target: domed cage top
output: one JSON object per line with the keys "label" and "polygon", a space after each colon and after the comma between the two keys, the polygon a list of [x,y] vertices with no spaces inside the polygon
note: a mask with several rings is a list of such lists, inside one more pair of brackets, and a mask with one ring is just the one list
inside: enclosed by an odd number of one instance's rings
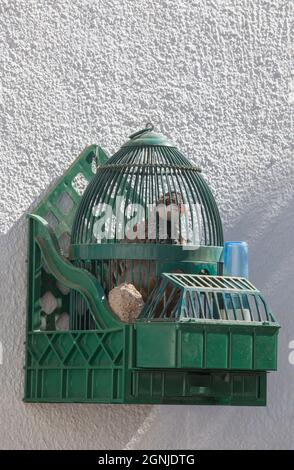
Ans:
{"label": "domed cage top", "polygon": [[[100,167],[88,188],[78,209],[72,232],[72,244],[110,243],[126,241],[124,229],[128,221],[139,208],[142,212],[137,214],[139,226],[137,233],[132,234],[132,240],[147,243],[165,243],[217,246],[223,246],[223,235],[222,226],[217,206],[210,190],[200,173],[200,169],[187,160],[173,144],[152,132],[147,131],[131,136],[130,141],[124,144],[120,150],[109,159],[107,163]],[[167,228],[166,238],[160,231],[160,225],[154,216],[151,222],[154,207],[163,206],[171,204],[179,208],[178,219],[178,232],[172,236],[170,227]],[[100,230],[102,224],[97,221],[97,217],[101,218],[103,214],[105,221],[104,231]]]}
{"label": "domed cage top", "polygon": [[[149,124],[144,130],[135,133],[110,159],[100,147],[92,145],[83,152],[29,218],[29,271],[25,401],[131,403],[168,403],[262,405],[266,404],[266,371],[276,370],[278,324],[259,291],[245,278],[223,276],[223,230],[216,202],[198,167],[194,165],[166,138],[154,132]],[[122,296],[130,286],[129,296],[134,294],[143,307],[132,317],[122,318],[111,303],[113,293]]]}

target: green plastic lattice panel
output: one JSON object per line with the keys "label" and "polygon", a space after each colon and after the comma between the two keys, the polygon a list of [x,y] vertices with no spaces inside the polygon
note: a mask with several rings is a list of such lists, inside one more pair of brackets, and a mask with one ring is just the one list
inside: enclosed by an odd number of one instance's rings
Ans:
{"label": "green plastic lattice panel", "polygon": [[125,328],[105,330],[100,332],[95,331],[79,332],[42,332],[30,333],[28,337],[27,354],[27,367],[25,393],[25,400],[31,402],[121,402],[124,394]]}
{"label": "green plastic lattice panel", "polygon": [[[40,216],[46,220],[58,241],[61,254],[67,257],[73,223],[78,205],[87,186],[92,179],[98,167],[106,162],[108,158],[103,149],[96,145],[91,145],[84,150],[49,192],[32,214]],[[63,285],[48,271],[42,258],[34,245],[33,234],[29,233],[29,251],[30,255],[29,266],[29,284],[28,307],[29,316],[28,331],[39,330],[49,331],[68,328],[69,298],[69,289]]]}
{"label": "green plastic lattice panel", "polygon": [[59,242],[61,250],[66,256],[66,240],[71,234],[72,226],[78,205],[87,186],[96,172],[97,167],[105,163],[108,158],[104,150],[100,147],[94,144],[86,148],[73,163],[70,167],[54,186],[49,193],[32,213],[41,216],[48,222]]}

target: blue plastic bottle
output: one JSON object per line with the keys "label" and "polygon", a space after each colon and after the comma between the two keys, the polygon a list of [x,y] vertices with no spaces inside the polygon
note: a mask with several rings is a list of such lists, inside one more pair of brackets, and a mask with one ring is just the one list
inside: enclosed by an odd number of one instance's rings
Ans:
{"label": "blue plastic bottle", "polygon": [[225,242],[224,247],[224,275],[229,276],[244,277],[248,279],[248,246],[246,242],[242,241],[237,241],[233,242]]}
{"label": "blue plastic bottle", "polygon": [[[248,246],[246,242],[242,242],[225,242],[224,249],[224,275],[229,276],[248,278]],[[233,316],[233,309],[232,302],[234,302],[234,310],[238,320],[251,321],[250,309],[246,295],[235,295],[229,296],[226,297],[228,316]],[[240,302],[242,302],[242,307],[240,303]]]}

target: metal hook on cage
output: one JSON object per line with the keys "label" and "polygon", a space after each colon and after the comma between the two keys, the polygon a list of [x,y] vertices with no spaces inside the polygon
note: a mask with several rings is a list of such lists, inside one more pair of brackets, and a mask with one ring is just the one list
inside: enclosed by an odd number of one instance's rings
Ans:
{"label": "metal hook on cage", "polygon": [[150,132],[154,130],[154,126],[151,122],[147,122],[145,128],[134,133],[129,136],[130,139],[133,139],[140,136],[141,135],[147,132]]}

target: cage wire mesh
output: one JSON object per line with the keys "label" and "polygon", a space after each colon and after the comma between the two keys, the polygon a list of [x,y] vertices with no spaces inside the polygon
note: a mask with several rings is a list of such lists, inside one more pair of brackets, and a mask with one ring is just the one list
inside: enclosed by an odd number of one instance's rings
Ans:
{"label": "cage wire mesh", "polygon": [[[135,240],[145,243],[170,243],[183,244],[190,243],[208,246],[223,246],[223,233],[219,213],[214,199],[209,188],[202,177],[199,168],[194,166],[176,149],[172,147],[126,147],[121,149],[103,166],[98,169],[96,176],[92,181],[85,193],[83,201],[78,210],[72,234],[72,244],[107,243],[126,241],[122,227],[126,227],[129,221],[133,216],[137,205],[141,205],[142,211],[141,218]],[[168,206],[173,209],[178,229],[177,236],[172,238],[168,231],[166,239],[161,236],[159,218],[160,214],[155,217],[152,211],[156,207],[158,212]],[[153,226],[149,227],[148,215],[152,217]],[[99,234],[98,227],[104,228]],[[140,231],[140,225],[145,228]]]}
{"label": "cage wire mesh", "polygon": [[172,274],[163,273],[153,293],[152,297],[145,306],[140,315],[140,320],[150,321],[163,320],[222,320],[248,322],[276,322],[275,318],[268,308],[260,292],[245,278],[194,275],[180,274],[176,273]]}
{"label": "cage wire mesh", "polygon": [[[158,145],[148,145],[136,140],[137,135],[127,143],[103,165],[99,167],[95,176],[86,190],[78,210],[73,227],[71,241],[72,245],[93,245],[119,244],[123,245],[131,243],[142,244],[167,244],[196,247],[201,246],[223,246],[223,233],[219,212],[211,191],[201,175],[201,170],[184,157],[181,152],[165,140]],[[140,292],[145,303],[156,284],[157,275],[160,271],[160,259],[113,259],[110,254],[109,259],[85,261],[80,259],[73,260],[75,265],[89,270],[102,285],[107,295],[111,289],[123,283],[132,283]],[[87,317],[87,307],[81,302],[77,302],[77,294],[73,294],[71,309],[72,326],[89,324],[89,320],[82,320],[81,317]],[[135,216],[136,224],[129,228]],[[153,133],[147,133],[151,139]]]}

